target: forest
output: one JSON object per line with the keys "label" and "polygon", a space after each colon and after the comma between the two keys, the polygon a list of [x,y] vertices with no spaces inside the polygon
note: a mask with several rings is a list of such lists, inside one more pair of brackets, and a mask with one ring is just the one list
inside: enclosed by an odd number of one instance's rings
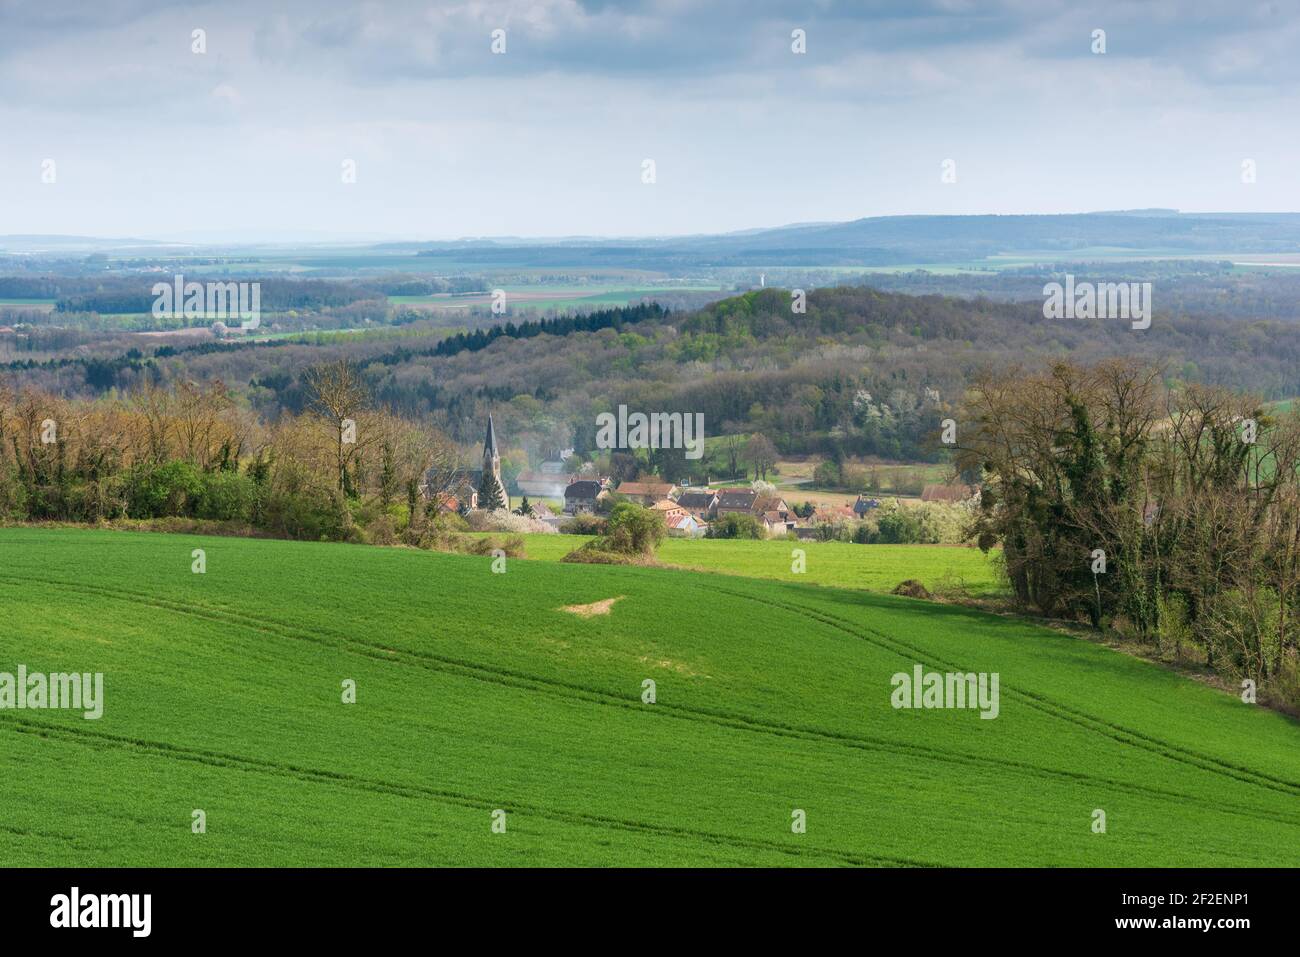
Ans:
{"label": "forest", "polygon": [[1040,303],[909,295],[853,286],[810,290],[805,314],[792,312],[790,291],[770,288],[722,300],[697,310],[661,314],[643,307],[604,311],[592,319],[514,323],[515,335],[488,314],[463,320],[474,328],[458,330],[429,319],[340,337],[284,338],[258,343],[165,344],[135,335],[95,336],[75,330],[32,330],[28,335],[47,349],[21,352],[0,367],[15,383],[70,397],[113,397],[188,380],[223,382],[236,403],[268,419],[305,408],[304,374],[313,365],[345,358],[357,363],[379,403],[406,418],[438,428],[456,442],[473,442],[490,410],[517,459],[570,445],[582,453],[594,449],[596,415],[622,403],[628,407],[703,412],[708,436],[763,433],[781,453],[879,457],[890,460],[939,461],[933,432],[981,371],[1029,359],[1069,355],[1085,363],[1119,356],[1158,361],[1167,387],[1189,382],[1251,389],[1270,401],[1300,395],[1300,323],[1166,311],[1161,305],[1161,286],[1156,287],[1154,323],[1148,331],[1133,331],[1123,322],[1044,320]]}

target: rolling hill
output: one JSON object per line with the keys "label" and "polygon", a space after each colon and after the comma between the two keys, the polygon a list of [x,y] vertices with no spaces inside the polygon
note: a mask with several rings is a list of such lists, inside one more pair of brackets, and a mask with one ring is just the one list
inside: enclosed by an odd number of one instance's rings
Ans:
{"label": "rolling hill", "polygon": [[[836,588],[683,571],[512,561],[497,575],[489,558],[357,546],[77,530],[0,529],[0,672],[103,672],[104,716],[92,721],[70,711],[0,709],[0,860],[12,865],[1219,865],[1300,865],[1300,731],[1295,722],[1149,664],[1032,625],[951,607]],[[999,672],[1001,697],[995,721],[970,710],[894,710],[890,676],[919,664],[930,670]],[[612,600],[607,614],[579,615],[563,609]],[[806,811],[807,833],[791,833],[792,811]],[[205,550],[206,573],[191,572],[193,548]],[[1106,811],[1107,833],[1092,833],[1093,810]],[[206,833],[191,832],[193,810],[206,813]],[[345,680],[356,681],[356,703],[342,703]],[[505,811],[506,832],[493,833],[493,811]],[[656,702],[642,701],[644,680],[655,681]]]}

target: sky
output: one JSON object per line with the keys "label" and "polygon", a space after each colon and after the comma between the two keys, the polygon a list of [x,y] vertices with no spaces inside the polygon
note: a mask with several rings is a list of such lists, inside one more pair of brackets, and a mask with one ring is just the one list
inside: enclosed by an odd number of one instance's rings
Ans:
{"label": "sky", "polygon": [[[1201,211],[1297,211],[1300,205],[1300,2],[1016,0],[877,2],[733,0],[477,0],[443,3],[234,0],[205,4],[144,0],[0,0],[0,234],[62,234],[180,240],[439,239],[486,236],[677,235],[900,214],[1045,213],[1154,207]],[[504,52],[492,52],[496,30],[504,31]],[[803,31],[805,52],[795,52],[795,30]]]}

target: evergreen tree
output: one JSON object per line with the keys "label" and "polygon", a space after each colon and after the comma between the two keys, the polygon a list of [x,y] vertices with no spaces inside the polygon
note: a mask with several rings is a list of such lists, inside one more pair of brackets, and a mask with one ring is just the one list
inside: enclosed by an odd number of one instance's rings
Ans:
{"label": "evergreen tree", "polygon": [[499,483],[492,472],[485,469],[482,478],[478,491],[479,508],[491,511],[507,508],[504,497]]}
{"label": "evergreen tree", "polygon": [[520,506],[515,510],[515,514],[531,518],[535,516],[535,511],[527,496],[523,496]]}

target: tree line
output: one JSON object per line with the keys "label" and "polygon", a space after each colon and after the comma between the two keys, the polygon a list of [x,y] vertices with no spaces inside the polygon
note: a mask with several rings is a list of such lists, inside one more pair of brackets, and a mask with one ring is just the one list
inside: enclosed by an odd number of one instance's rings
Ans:
{"label": "tree line", "polygon": [[1191,654],[1220,674],[1271,689],[1294,705],[1300,702],[1300,479],[1300,417],[1245,393],[1199,383],[1168,389],[1160,364],[1116,359],[1087,366],[1059,360],[1040,372],[1016,370],[976,377],[958,421],[958,467],[984,476],[980,504],[970,535],[986,550],[1000,543],[1008,581],[1018,602],[1038,612],[1108,626],[1175,658]]}
{"label": "tree line", "polygon": [[437,430],[401,418],[377,406],[354,364],[344,361],[309,368],[305,376],[309,406],[300,414],[286,413],[269,422],[240,406],[220,381],[202,385],[183,380],[166,387],[148,385],[127,396],[94,400],[71,399],[0,382],[0,520],[66,521],[84,523],[186,519],[223,523],[235,531],[304,539],[363,540],[375,533],[387,539],[397,527],[417,527],[430,518],[424,486],[430,473],[452,475],[458,449]]}

